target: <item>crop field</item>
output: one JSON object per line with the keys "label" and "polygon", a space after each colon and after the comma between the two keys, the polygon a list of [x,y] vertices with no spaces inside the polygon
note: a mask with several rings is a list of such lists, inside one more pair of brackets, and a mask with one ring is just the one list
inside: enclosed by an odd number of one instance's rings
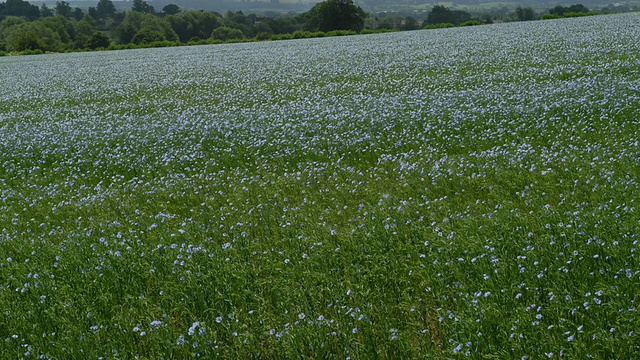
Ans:
{"label": "crop field", "polygon": [[241,44],[0,58],[0,358],[168,359],[203,358],[497,358],[640,358],[640,143],[640,13],[387,34]]}

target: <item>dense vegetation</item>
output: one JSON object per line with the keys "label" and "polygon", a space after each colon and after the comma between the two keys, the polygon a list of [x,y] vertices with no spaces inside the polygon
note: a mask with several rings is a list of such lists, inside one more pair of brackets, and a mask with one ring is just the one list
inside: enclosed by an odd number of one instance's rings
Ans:
{"label": "dense vegetation", "polygon": [[[143,0],[133,0],[131,11],[119,13],[111,0],[100,0],[86,12],[79,8],[72,8],[66,1],[58,1],[54,9],[43,6],[39,8],[23,0],[8,0],[0,5],[0,53],[28,53],[59,52],[176,45],[303,38],[399,30],[414,30],[425,27],[430,28],[476,25],[490,23],[496,19],[489,16],[473,17],[470,13],[437,5],[422,18],[394,15],[370,16],[350,0],[327,0],[318,4],[306,13],[294,15],[271,16],[230,11],[223,15],[215,12],[183,11],[175,4],[168,4],[159,11]],[[558,7],[551,9],[545,18],[594,14],[582,5],[575,5],[568,8]],[[540,15],[529,8],[518,8],[507,19],[521,21],[540,19]]]}
{"label": "dense vegetation", "polygon": [[308,40],[0,58],[0,332],[0,358],[145,358],[149,359],[224,358],[450,358],[461,356],[502,359],[581,358],[640,359],[639,279],[640,109],[640,13]]}

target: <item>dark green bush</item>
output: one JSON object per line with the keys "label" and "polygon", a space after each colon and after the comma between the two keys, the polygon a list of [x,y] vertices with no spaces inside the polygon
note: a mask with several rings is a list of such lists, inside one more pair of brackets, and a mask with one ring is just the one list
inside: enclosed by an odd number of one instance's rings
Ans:
{"label": "dark green bush", "polygon": [[273,34],[272,34],[268,32],[261,32],[257,34],[255,38],[258,41],[264,41],[271,40]]}
{"label": "dark green bush", "polygon": [[434,29],[449,28],[454,27],[454,24],[450,23],[439,23],[437,24],[424,26],[424,29]]}
{"label": "dark green bush", "polygon": [[471,20],[464,22],[459,26],[472,26],[483,25],[481,24],[483,23],[478,20]]}

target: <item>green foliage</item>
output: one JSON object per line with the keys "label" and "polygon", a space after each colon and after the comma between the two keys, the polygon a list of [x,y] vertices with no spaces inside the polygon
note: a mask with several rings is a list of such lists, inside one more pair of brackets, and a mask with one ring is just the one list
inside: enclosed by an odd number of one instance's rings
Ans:
{"label": "green foliage", "polygon": [[215,13],[188,11],[172,15],[166,16],[165,19],[177,35],[181,42],[186,43],[192,39],[196,38],[203,39],[207,39],[210,37],[213,30],[223,25],[222,21]]}
{"label": "green foliage", "polygon": [[320,31],[327,32],[335,30],[350,30],[358,32],[362,30],[364,26],[364,21],[367,15],[363,9],[355,5],[352,0],[327,0],[317,4],[308,12],[304,14],[306,20],[305,29],[311,31]]}
{"label": "green foliage", "polygon": [[151,14],[155,13],[155,9],[145,1],[141,0],[133,0],[133,4],[132,9],[133,12],[138,12],[142,13]]}
{"label": "green foliage", "polygon": [[540,18],[543,20],[554,19],[558,19],[562,17],[556,14],[545,14]]}
{"label": "green foliage", "polygon": [[7,0],[3,3],[0,3],[0,18],[12,16],[23,17],[30,21],[36,20],[40,15],[40,10],[37,6],[33,5],[26,1],[22,0]]}
{"label": "green foliage", "polygon": [[131,43],[136,45],[153,43],[158,42],[167,41],[166,37],[161,33],[159,31],[153,30],[149,28],[144,28],[138,31],[131,41]]}
{"label": "green foliage", "polygon": [[[110,39],[108,36],[101,32],[97,31],[95,31],[91,36],[87,42],[87,47],[91,48],[89,49],[95,50],[99,48],[108,48],[110,44]],[[134,38],[135,40],[135,35]]]}
{"label": "green foliage", "polygon": [[[132,42],[134,38],[140,31],[145,30],[138,38],[136,44],[140,44],[140,40],[146,43],[163,40],[170,41],[176,41],[179,37],[173,29],[168,19],[158,17],[154,15],[141,13],[142,12],[132,11],[127,14],[123,22],[113,30],[112,35],[118,44],[126,44]],[[160,38],[157,38],[159,33]]]}
{"label": "green foliage", "polygon": [[523,8],[519,6],[515,10],[516,18],[519,21],[527,21],[536,20],[536,16],[534,11],[533,9],[529,7]]}
{"label": "green foliage", "polygon": [[43,4],[40,9],[40,17],[42,18],[49,17],[54,15],[53,11],[47,6],[43,3]]}
{"label": "green foliage", "polygon": [[295,18],[291,17],[280,17],[269,20],[268,24],[270,28],[274,34],[291,34],[298,30],[302,30],[302,26]]}
{"label": "green foliage", "polygon": [[359,33],[362,34],[374,34],[385,33],[394,32],[397,30],[389,29],[364,29]]}
{"label": "green foliage", "polygon": [[5,52],[1,50],[0,51],[0,57],[6,56],[6,52]]}
{"label": "green foliage", "polygon": [[403,19],[402,20],[399,29],[403,31],[407,31],[416,30],[419,28],[417,20],[412,17],[408,16]]}
{"label": "green foliage", "polygon": [[115,6],[111,0],[99,0],[99,1],[96,7],[96,12],[97,18],[101,19],[105,19],[112,18],[116,15],[116,10]]}
{"label": "green foliage", "polygon": [[423,28],[426,29],[435,29],[450,28],[455,27],[455,25],[451,23],[440,23],[436,24],[429,24],[424,26]]}
{"label": "green foliage", "polygon": [[565,18],[572,18],[579,17],[592,16],[599,15],[599,13],[595,12],[567,12],[563,14],[564,19]]}
{"label": "green foliage", "polygon": [[177,5],[173,4],[169,4],[165,6],[164,6],[162,10],[162,12],[169,15],[173,15],[177,14],[182,11],[181,10]]}
{"label": "green foliage", "polygon": [[272,36],[272,40],[289,40],[294,39],[293,35],[289,33],[284,33],[286,34],[275,34]]}
{"label": "green foliage", "polygon": [[463,27],[469,26],[473,26],[482,25],[482,22],[478,20],[470,20],[465,22],[461,24],[459,25]]}
{"label": "green foliage", "polygon": [[564,7],[559,5],[549,10],[549,14],[554,14],[559,16],[563,18],[566,13],[588,13],[590,12],[588,8],[581,4],[574,4],[576,5],[571,5],[567,7]]}
{"label": "green foliage", "polygon": [[63,26],[56,22],[56,20],[50,21],[50,17],[39,21],[22,23],[9,27],[2,32],[2,37],[8,51],[40,50],[47,51],[64,51],[69,47],[69,43],[63,43],[61,36],[63,36],[64,40],[69,41],[69,36]]}
{"label": "green foliage", "polygon": [[238,40],[244,38],[244,34],[240,30],[231,28],[230,27],[222,26],[212,31],[210,38],[213,40],[227,41],[232,40]]}
{"label": "green foliage", "polygon": [[34,31],[30,30],[22,31],[15,35],[10,44],[12,51],[17,51],[19,52],[29,50],[46,50],[47,44],[43,40],[39,38],[38,34]]}
{"label": "green foliage", "polygon": [[273,34],[269,32],[260,32],[255,37],[257,41],[262,41],[271,40]]}
{"label": "green foliage", "polygon": [[352,30],[333,30],[326,33],[326,36],[330,37],[339,36],[345,36],[356,35],[357,33],[356,31]]}
{"label": "green foliage", "polygon": [[453,10],[449,9],[444,6],[440,5],[435,5],[430,12],[427,17],[427,24],[433,25],[445,23],[451,23],[455,25],[459,25],[467,21],[472,20],[470,14],[466,12],[459,10]]}
{"label": "green foliage", "polygon": [[70,5],[69,2],[63,1],[57,1],[55,8],[55,11],[56,15],[62,16],[66,18],[72,18],[73,14],[73,10]]}
{"label": "green foliage", "polygon": [[41,49],[28,49],[23,51],[19,54],[24,55],[40,55],[45,53],[45,51]]}

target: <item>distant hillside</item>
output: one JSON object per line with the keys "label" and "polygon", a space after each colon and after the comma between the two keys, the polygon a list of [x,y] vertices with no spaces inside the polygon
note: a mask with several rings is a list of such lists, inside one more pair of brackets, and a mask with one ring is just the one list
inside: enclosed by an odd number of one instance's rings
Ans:
{"label": "distant hillside", "polygon": [[[370,12],[422,12],[429,11],[434,5],[438,4],[453,8],[458,8],[473,12],[477,12],[513,9],[518,6],[531,8],[541,11],[560,5],[582,4],[591,9],[600,9],[607,8],[611,10],[626,11],[640,9],[640,0],[627,0],[613,3],[612,0],[587,0],[583,1],[577,0],[492,0],[456,0],[444,2],[425,0],[356,0],[353,2]],[[147,3],[153,6],[159,12],[166,4],[175,4],[185,9],[223,12],[230,11],[261,12],[277,12],[281,13],[294,12],[298,13],[307,11],[320,0],[148,0]],[[79,7],[85,9],[96,6],[97,0],[90,1],[82,0],[66,0],[74,7]],[[123,1],[113,0],[117,10],[124,10],[132,7],[132,1]],[[57,0],[36,1],[29,1],[39,6],[44,3],[48,6],[54,7]]]}

